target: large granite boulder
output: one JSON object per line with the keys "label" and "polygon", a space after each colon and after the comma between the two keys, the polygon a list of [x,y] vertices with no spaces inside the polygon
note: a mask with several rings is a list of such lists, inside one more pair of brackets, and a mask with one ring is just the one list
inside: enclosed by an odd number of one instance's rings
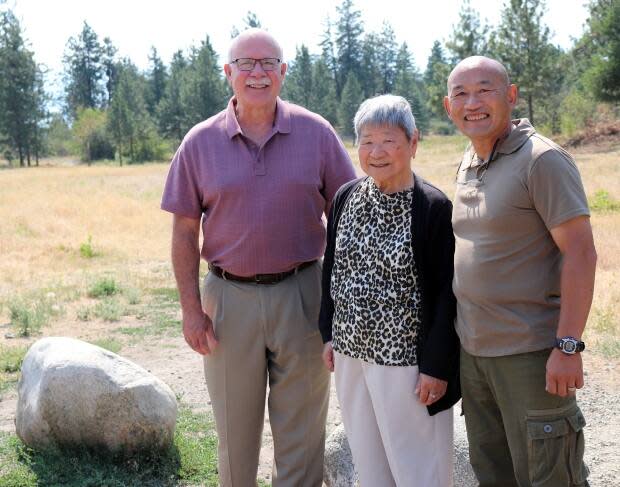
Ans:
{"label": "large granite boulder", "polygon": [[358,485],[358,479],[354,467],[350,449],[343,424],[339,424],[332,432],[326,440],[324,462],[324,482],[327,487],[354,487]]}
{"label": "large granite boulder", "polygon": [[23,442],[34,448],[45,449],[50,447],[91,448],[117,454],[132,454],[140,451],[165,449],[172,444],[177,412],[177,405],[174,393],[166,384],[138,365],[112,352],[76,339],[59,337],[40,339],[31,346],[23,361],[21,378],[19,383],[16,422],[16,432]]}

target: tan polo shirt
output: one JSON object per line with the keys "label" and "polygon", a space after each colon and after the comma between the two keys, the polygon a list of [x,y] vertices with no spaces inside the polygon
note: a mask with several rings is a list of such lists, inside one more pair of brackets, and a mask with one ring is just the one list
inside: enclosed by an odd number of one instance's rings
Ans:
{"label": "tan polo shirt", "polygon": [[571,156],[554,142],[538,134],[527,119],[513,120],[513,129],[508,137],[499,143],[489,164],[479,160],[472,147],[467,148],[457,173],[457,183],[452,220],[456,240],[453,288],[457,299],[457,331],[463,346],[468,353],[479,356],[500,356],[535,351],[553,346],[559,317],[561,255],[548,230],[579,215],[589,215],[587,200],[578,170]]}

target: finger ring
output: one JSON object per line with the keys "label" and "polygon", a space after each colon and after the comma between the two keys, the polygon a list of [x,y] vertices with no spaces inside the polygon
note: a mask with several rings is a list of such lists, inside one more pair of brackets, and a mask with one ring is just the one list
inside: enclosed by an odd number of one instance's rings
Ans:
{"label": "finger ring", "polygon": [[576,387],[570,386],[566,389],[568,389],[568,391],[572,392],[576,391]]}
{"label": "finger ring", "polygon": [[436,398],[437,396],[436,394],[432,393],[429,395],[431,398]]}

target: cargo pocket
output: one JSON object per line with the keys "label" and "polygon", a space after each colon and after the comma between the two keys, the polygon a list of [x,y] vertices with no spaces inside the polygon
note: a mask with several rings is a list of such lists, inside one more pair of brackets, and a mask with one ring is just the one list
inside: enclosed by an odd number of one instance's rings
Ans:
{"label": "cargo pocket", "polygon": [[566,408],[550,410],[528,411],[527,421],[529,477],[533,487],[556,487],[560,485],[583,486],[589,472],[583,462],[584,446],[584,438],[582,430],[586,423],[581,411],[575,407],[571,407],[568,412]]}

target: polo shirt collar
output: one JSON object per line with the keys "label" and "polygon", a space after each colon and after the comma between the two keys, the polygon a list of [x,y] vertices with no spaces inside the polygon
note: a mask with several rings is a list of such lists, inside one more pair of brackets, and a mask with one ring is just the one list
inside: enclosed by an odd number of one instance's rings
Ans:
{"label": "polo shirt collar", "polygon": [[[274,131],[279,133],[286,134],[291,132],[291,117],[289,105],[278,97],[276,98],[276,115],[274,123]],[[226,111],[226,129],[228,136],[232,139],[235,135],[243,134],[235,113],[235,100],[234,95],[229,101]]]}
{"label": "polo shirt collar", "polygon": [[513,127],[507,138],[500,142],[496,150],[497,153],[507,154],[511,154],[519,150],[536,131],[527,118],[519,119],[512,120]]}

